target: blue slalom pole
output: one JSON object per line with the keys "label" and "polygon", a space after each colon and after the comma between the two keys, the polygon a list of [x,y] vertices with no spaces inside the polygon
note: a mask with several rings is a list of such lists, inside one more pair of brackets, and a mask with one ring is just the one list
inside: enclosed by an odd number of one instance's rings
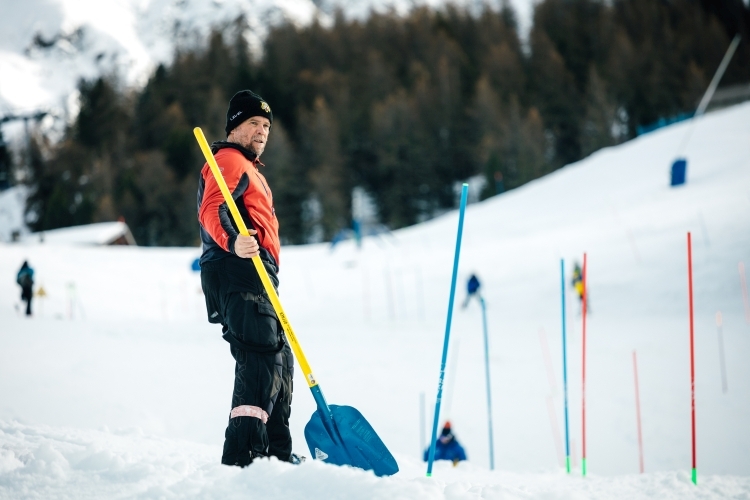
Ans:
{"label": "blue slalom pole", "polygon": [[492,413],[491,391],[490,384],[490,368],[489,357],[488,334],[486,314],[486,305],[484,299],[480,295],[479,299],[481,304],[484,335],[484,346],[485,354],[486,376],[487,401],[488,411],[489,448],[490,464],[490,470],[494,470],[494,445],[493,436]]}
{"label": "blue slalom pole", "polygon": [[435,453],[442,394],[450,335],[450,331],[453,311],[458,268],[465,210],[467,202],[468,192],[468,184],[464,183],[462,186],[457,236],[448,309],[446,327],[437,395],[435,408],[431,443],[428,458],[427,477],[431,477]]}
{"label": "blue slalom pole", "polygon": [[570,473],[570,455],[569,432],[568,401],[567,366],[566,324],[565,282],[564,259],[561,259],[560,265],[561,271],[561,286],[562,308],[562,341],[563,363],[564,402],[565,428],[566,462],[566,467],[567,473]]}

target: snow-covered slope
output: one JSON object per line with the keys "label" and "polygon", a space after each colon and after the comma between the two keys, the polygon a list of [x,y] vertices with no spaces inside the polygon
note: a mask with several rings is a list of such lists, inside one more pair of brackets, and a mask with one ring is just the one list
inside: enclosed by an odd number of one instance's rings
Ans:
{"label": "snow-covered slope", "polygon": [[[750,104],[702,116],[688,148],[688,185],[668,188],[668,167],[689,123],[678,124],[599,153],[528,185],[468,208],[460,270],[459,302],[469,273],[478,273],[488,305],[497,472],[489,472],[481,319],[477,304],[456,310],[442,419],[449,417],[471,460],[454,468],[440,463],[432,479],[426,479],[420,457],[420,393],[425,393],[429,409],[434,403],[443,337],[457,218],[456,212],[396,233],[395,241],[367,240],[361,251],[347,241],[333,251],[322,245],[283,248],[281,260],[281,297],[329,402],[358,407],[399,460],[402,471],[393,478],[377,479],[369,474],[310,461],[297,468],[271,461],[240,471],[218,466],[230,401],[234,364],[218,327],[207,323],[197,275],[189,268],[199,249],[99,248],[30,244],[0,246],[0,497],[245,497],[250,491],[282,498],[747,498],[750,494],[750,325],[745,321],[738,262],[750,263]],[[588,325],[587,444],[589,479],[581,480],[581,320],[572,290],[568,297],[570,408],[574,476],[563,474],[555,435],[562,432],[560,312],[560,258],[566,259],[566,281],[585,250],[588,254],[591,309]],[[693,233],[695,297],[698,488],[690,484],[690,405],[686,233]],[[21,318],[14,309],[19,297],[14,273],[27,258],[48,298],[37,302],[34,319]],[[315,406],[298,371],[291,423],[296,451],[309,456],[302,431]],[[638,352],[646,475],[639,476],[632,351]],[[723,394],[715,313],[722,311],[728,390]],[[543,343],[551,350],[552,375],[546,373]]]}

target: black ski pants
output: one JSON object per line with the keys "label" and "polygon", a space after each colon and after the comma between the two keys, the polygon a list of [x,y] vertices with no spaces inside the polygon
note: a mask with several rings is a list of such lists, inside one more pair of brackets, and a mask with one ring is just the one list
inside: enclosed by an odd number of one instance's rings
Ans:
{"label": "black ski pants", "polygon": [[[223,338],[230,344],[230,351],[235,360],[235,377],[230,416],[226,431],[222,464],[244,466],[248,465],[257,457],[274,456],[284,461],[290,461],[292,449],[289,421],[291,410],[293,367],[293,357],[280,325],[252,262],[232,255],[219,260],[202,263],[201,278],[210,323],[222,323]],[[278,284],[275,265],[263,261],[274,285]]]}
{"label": "black ski pants", "polygon": [[28,316],[32,316],[31,304],[33,297],[33,293],[32,286],[31,285],[27,286],[22,286],[22,292],[21,297],[22,301],[26,301],[26,310],[25,314]]}

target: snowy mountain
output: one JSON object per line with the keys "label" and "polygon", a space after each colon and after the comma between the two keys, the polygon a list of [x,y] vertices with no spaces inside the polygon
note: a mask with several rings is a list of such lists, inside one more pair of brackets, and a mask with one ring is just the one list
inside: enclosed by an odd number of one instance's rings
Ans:
{"label": "snowy mountain", "polygon": [[0,22],[0,111],[6,113],[40,109],[48,110],[63,118],[76,115],[76,85],[80,78],[90,79],[102,74],[114,73],[124,78],[125,84],[136,85],[144,82],[157,63],[169,61],[176,46],[195,43],[203,39],[213,26],[222,26],[242,15],[248,20],[256,46],[270,22],[282,17],[298,23],[309,22],[318,11],[310,0],[153,0],[149,1],[129,0],[86,1],[78,0],[29,0],[21,3],[5,0],[2,7],[3,13]]}
{"label": "snowy mountain", "polygon": [[[439,462],[432,478],[423,477],[421,420],[430,421],[437,386],[457,221],[456,211],[396,233],[393,240],[367,239],[359,251],[352,242],[282,248],[280,296],[329,403],[352,405],[362,412],[398,460],[401,471],[390,479],[310,460],[298,467],[269,460],[241,470],[218,465],[230,403],[234,364],[218,327],[207,322],[198,276],[190,266],[200,252],[197,248],[97,248],[32,242],[0,246],[0,498],[123,497],[156,498],[331,498],[352,499],[747,498],[750,494],[750,316],[740,263],[750,266],[750,131],[750,103],[700,117],[687,149],[688,183],[680,188],[668,188],[668,168],[690,124],[677,124],[606,150],[508,193],[468,207],[459,273],[459,303],[469,274],[478,273],[488,310],[496,472],[489,469],[481,316],[476,303],[455,311],[441,420],[449,418],[470,459],[455,467]],[[586,251],[588,258],[590,305],[587,360],[587,479],[581,479],[581,414],[582,328],[577,297],[568,285],[574,265]],[[695,303],[698,486],[691,485],[690,383],[686,232],[692,231]],[[560,272],[560,259],[565,258],[572,476],[564,473]],[[291,425],[296,451],[310,457],[302,432],[316,405],[297,369]],[[36,284],[47,296],[36,300],[34,319],[18,315],[15,273],[26,258],[36,270]],[[639,475],[633,360],[637,351],[646,474]],[[715,317],[720,310],[723,320],[720,338]],[[420,415],[420,395],[425,394],[427,409]]]}
{"label": "snowy mountain", "polygon": [[[51,113],[44,124],[49,129],[57,118],[64,121],[76,115],[78,108],[76,86],[80,78],[91,79],[103,74],[118,74],[127,85],[142,85],[156,65],[170,60],[176,47],[200,43],[212,27],[225,26],[243,15],[251,28],[245,34],[251,46],[257,53],[270,25],[286,20],[299,24],[309,23],[316,17],[326,22],[335,8],[342,8],[348,16],[363,17],[372,9],[394,8],[398,12],[404,12],[416,5],[442,5],[444,0],[137,0],[0,0],[0,116],[43,110]],[[514,0],[522,28],[528,29],[533,0]],[[11,136],[20,133],[20,123],[7,127]]]}

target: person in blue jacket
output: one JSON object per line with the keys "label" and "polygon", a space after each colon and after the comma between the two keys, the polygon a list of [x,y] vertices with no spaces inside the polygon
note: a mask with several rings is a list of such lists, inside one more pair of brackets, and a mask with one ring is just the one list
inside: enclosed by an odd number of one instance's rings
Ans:
{"label": "person in blue jacket", "polygon": [[467,283],[467,295],[465,300],[461,308],[466,308],[470,300],[473,296],[479,297],[479,291],[481,284],[475,274],[472,274],[469,279]]}
{"label": "person in blue jacket", "polygon": [[33,269],[29,266],[27,261],[24,262],[17,275],[17,283],[22,287],[21,300],[26,301],[27,305],[26,310],[26,315],[31,317],[31,303],[33,296],[33,283],[34,285],[33,277],[34,273]]}
{"label": "person in blue jacket", "polygon": [[[451,425],[449,421],[446,421],[440,436],[436,441],[435,460],[448,460],[452,461],[455,467],[459,461],[467,460],[464,448],[458,442],[451,430]],[[430,447],[424,452],[424,462],[429,460]]]}

